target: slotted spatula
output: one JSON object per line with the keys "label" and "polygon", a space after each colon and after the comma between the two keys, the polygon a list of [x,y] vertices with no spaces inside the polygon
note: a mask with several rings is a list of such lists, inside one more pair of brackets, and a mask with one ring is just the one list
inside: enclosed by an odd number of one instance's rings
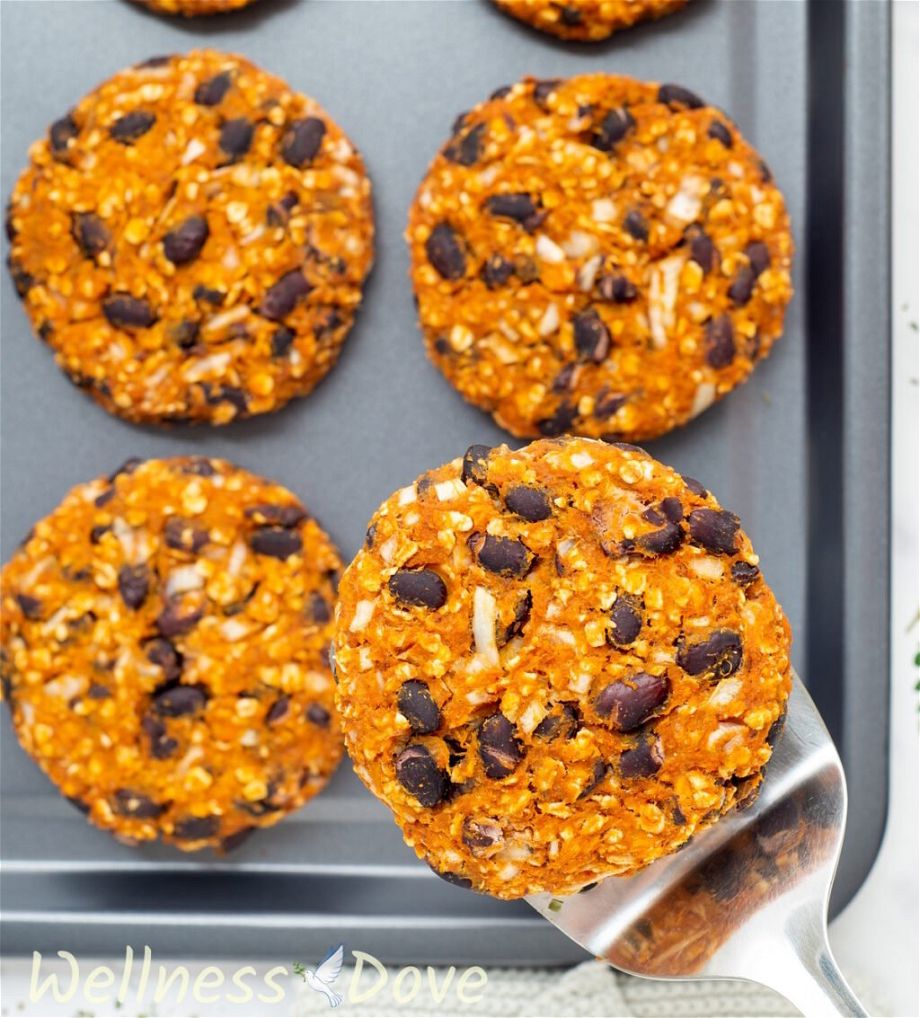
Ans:
{"label": "slotted spatula", "polygon": [[628,878],[610,878],[565,899],[536,894],[527,899],[536,910],[589,952],[627,973],[645,977],[675,979],[722,978],[750,980],[778,991],[807,1016],[868,1015],[841,975],[826,939],[828,901],[842,843],[846,816],[846,784],[840,759],[820,716],[799,678],[795,676],[784,730],[777,743],[759,796],[752,806],[725,817],[678,851]]}

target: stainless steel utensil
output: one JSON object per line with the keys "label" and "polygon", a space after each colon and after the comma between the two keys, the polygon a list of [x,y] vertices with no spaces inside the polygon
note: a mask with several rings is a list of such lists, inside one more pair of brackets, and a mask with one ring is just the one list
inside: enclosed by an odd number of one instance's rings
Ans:
{"label": "stainless steel utensil", "polygon": [[724,978],[749,980],[777,990],[807,1016],[840,1015],[867,1016],[833,960],[827,937],[828,901],[842,843],[846,816],[846,786],[841,761],[820,716],[799,677],[795,676],[784,730],[777,743],[759,797],[751,807],[730,814],[672,856],[658,861],[631,878],[610,878],[578,894],[562,899],[543,894],[527,898],[536,910],[581,946],[619,969],[638,976],[673,979]]}

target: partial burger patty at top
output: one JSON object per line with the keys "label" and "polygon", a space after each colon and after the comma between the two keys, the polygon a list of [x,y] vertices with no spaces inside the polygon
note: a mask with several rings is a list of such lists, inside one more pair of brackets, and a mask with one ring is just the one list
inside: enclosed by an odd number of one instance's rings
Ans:
{"label": "partial burger patty at top", "polygon": [[647,19],[656,19],[683,7],[688,0],[567,0],[495,0],[497,7],[540,30],[566,39],[580,41],[597,41],[608,37],[615,32]]}
{"label": "partial burger patty at top", "polygon": [[411,208],[407,234],[421,325],[430,357],[464,398],[490,412],[499,424],[521,438],[573,433],[616,440],[648,440],[692,419],[747,378],[780,334],[791,289],[792,240],[783,199],[763,161],[726,116],[683,87],[599,74],[562,81],[528,79],[503,89],[457,120],[453,135],[431,165]]}
{"label": "partial burger patty at top", "polygon": [[789,628],[738,520],[696,481],[682,477],[636,448],[568,438],[538,441],[518,451],[478,447],[393,494],[373,516],[364,546],[342,576],[335,626],[336,698],[349,751],[360,777],[392,810],[408,844],[446,880],[500,897],[513,898],[537,892],[570,893],[605,876],[629,874],[676,849],[727,811],[756,797],[790,689]]}
{"label": "partial burger patty at top", "polygon": [[335,363],[352,323],[372,259],[373,225],[369,182],[360,157],[344,133],[316,103],[240,57],[205,50],[150,60],[114,76],[53,123],[47,137],[31,146],[31,162],[14,189],[8,214],[13,279],[35,328],[66,373],[108,410],[131,420],[225,423],[235,418],[268,412],[311,390]]}
{"label": "partial burger patty at top", "polygon": [[192,17],[210,15],[234,11],[246,6],[256,0],[134,0],[134,2],[141,4],[159,13]]}

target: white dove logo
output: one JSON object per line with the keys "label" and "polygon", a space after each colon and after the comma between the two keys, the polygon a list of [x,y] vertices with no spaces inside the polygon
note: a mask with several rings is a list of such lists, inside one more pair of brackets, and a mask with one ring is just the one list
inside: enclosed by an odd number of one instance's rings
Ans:
{"label": "white dove logo", "polygon": [[332,985],[338,978],[343,967],[344,943],[331,949],[315,970],[307,969],[303,972],[304,979],[311,989],[324,995],[331,1008],[337,1008],[343,1001],[343,996],[332,989]]}

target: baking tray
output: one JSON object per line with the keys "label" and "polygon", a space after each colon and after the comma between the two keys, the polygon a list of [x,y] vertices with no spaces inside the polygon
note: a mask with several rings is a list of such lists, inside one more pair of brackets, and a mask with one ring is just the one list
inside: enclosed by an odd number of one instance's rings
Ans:
{"label": "baking tray", "polygon": [[[805,675],[843,755],[851,793],[850,825],[836,890],[838,907],[858,889],[874,859],[884,825],[887,798],[888,328],[888,8],[884,3],[694,0],[683,12],[592,47],[561,44],[512,22],[482,0],[383,1],[267,0],[237,15],[187,22],[153,16],[122,0],[2,2],[2,190],[8,195],[31,142],[77,98],[115,70],[153,55],[208,45],[242,53],[320,100],[363,150],[373,178],[379,229],[378,263],[340,365],[312,396],[275,415],[214,430],[141,428],[110,418],[67,382],[32,335],[7,278],[2,279],[2,554],[5,561],[34,520],[51,510],[71,485],[109,471],[129,455],[216,454],[275,477],[301,495],[350,558],[374,509],[391,491],[476,442],[495,443],[506,438],[485,415],[465,405],[426,361],[415,321],[402,230],[414,188],[457,113],[528,72],[545,78],[598,69],[683,83],[729,112],[768,160],[789,203],[798,249],[794,298],[784,338],[749,383],[686,429],[650,445],[655,456],[700,479],[742,517],[795,630],[795,666]],[[87,825],[19,750],[5,717],[2,726],[3,949],[8,953],[66,948],[86,954],[121,954],[128,943],[168,955],[316,956],[339,939],[390,962],[548,964],[578,961],[583,952],[524,905],[477,896],[438,881],[404,846],[386,810],[363,790],[346,764],[316,802],[223,861],[155,846],[132,850]]]}

